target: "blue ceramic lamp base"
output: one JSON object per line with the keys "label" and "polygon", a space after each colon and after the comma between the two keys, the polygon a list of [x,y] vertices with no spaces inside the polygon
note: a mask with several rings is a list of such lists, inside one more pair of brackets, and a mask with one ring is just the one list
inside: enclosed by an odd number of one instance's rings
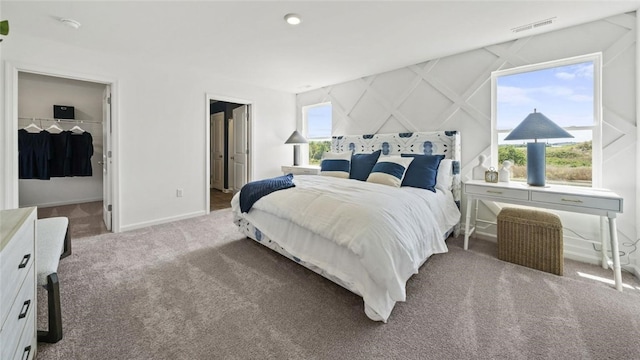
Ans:
{"label": "blue ceramic lamp base", "polygon": [[299,166],[300,164],[300,146],[297,144],[294,145],[294,150],[293,165],[295,166]]}
{"label": "blue ceramic lamp base", "polygon": [[541,142],[539,143],[527,143],[527,183],[531,186],[545,186],[545,180],[546,162],[545,158],[546,154],[546,144]]}

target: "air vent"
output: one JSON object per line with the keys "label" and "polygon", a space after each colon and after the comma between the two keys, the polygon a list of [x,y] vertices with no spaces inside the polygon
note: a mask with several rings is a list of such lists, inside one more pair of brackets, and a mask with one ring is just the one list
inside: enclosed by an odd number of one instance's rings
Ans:
{"label": "air vent", "polygon": [[550,18],[532,23],[516,27],[511,29],[512,32],[517,33],[548,25],[552,24],[555,21],[556,17],[552,17],[554,18]]}

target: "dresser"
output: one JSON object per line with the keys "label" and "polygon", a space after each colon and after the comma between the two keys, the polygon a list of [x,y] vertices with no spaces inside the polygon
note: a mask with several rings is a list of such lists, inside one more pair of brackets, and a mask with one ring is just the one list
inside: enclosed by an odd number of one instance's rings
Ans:
{"label": "dresser", "polygon": [[[464,249],[468,249],[470,235],[475,231],[475,224],[477,220],[477,200],[484,200],[522,205],[526,206],[586,214],[596,215],[600,217],[602,256],[602,268],[609,268],[609,260],[607,254],[607,243],[604,229],[608,221],[608,226],[612,257],[612,264],[614,275],[614,282],[617,290],[622,291],[622,282],[616,220],[616,215],[623,212],[623,198],[608,189],[586,188],[571,186],[552,185],[545,187],[530,186],[524,183],[515,182],[505,183],[490,183],[480,180],[472,180],[464,183],[464,192],[467,198]],[[471,212],[475,202],[475,216],[471,220]]]}
{"label": "dresser", "polygon": [[0,324],[0,360],[27,360],[35,358],[37,347],[37,338],[36,317],[37,309],[36,286],[35,245],[36,223],[36,207],[0,211]]}

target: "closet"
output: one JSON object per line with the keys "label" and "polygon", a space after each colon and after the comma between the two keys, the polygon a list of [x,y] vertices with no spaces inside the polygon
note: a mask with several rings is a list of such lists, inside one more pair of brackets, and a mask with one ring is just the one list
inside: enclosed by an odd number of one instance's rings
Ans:
{"label": "closet", "polygon": [[[69,164],[70,168],[65,170],[62,163],[55,164],[56,160],[60,161],[60,151],[50,159],[48,173],[42,169],[38,176],[30,176],[22,171],[30,168],[20,163],[19,190],[19,207],[36,206],[43,208],[65,205],[99,202],[103,201],[103,98],[107,84],[103,84],[23,72],[18,73],[18,124],[19,152],[22,151],[20,141],[40,136],[51,141],[52,151],[54,143],[51,139],[55,138],[59,147],[63,137],[67,138],[75,153],[82,153],[83,159],[76,158]],[[74,106],[74,119],[54,119],[54,105]],[[102,220],[101,214],[93,214],[97,219]],[[95,205],[95,211],[101,211],[102,207]]]}

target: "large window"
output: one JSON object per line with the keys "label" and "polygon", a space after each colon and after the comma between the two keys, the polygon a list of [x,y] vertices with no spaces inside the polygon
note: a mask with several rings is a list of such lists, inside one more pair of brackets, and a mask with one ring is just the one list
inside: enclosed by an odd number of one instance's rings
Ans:
{"label": "large window", "polygon": [[304,132],[308,141],[309,155],[309,164],[315,165],[319,165],[324,152],[330,150],[332,125],[332,110],[331,103],[322,103],[303,107],[303,112]]}
{"label": "large window", "polygon": [[499,166],[505,160],[511,160],[514,164],[511,178],[515,181],[526,181],[526,143],[534,140],[505,141],[504,138],[530,113],[536,111],[541,113],[575,137],[564,139],[538,139],[547,143],[546,156],[546,178],[548,183],[582,186],[600,186],[601,142],[601,107],[600,84],[601,53],[493,72],[492,77],[492,137],[492,157]]}

